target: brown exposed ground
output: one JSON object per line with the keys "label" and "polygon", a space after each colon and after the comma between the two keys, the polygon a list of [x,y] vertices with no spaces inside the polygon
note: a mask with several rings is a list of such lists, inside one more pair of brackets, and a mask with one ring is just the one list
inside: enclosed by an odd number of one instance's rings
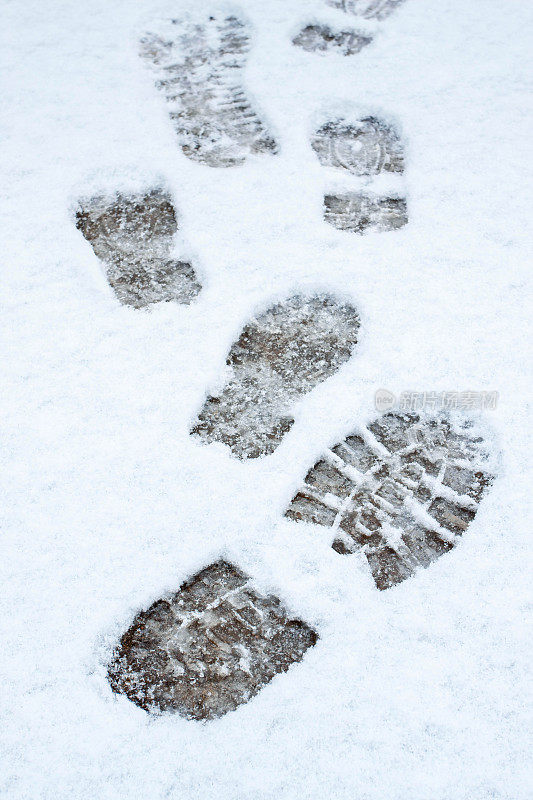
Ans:
{"label": "brown exposed ground", "polygon": [[344,555],[362,550],[366,556],[377,587],[386,589],[406,579],[419,567],[425,567],[452,548],[474,518],[484,491],[492,479],[482,466],[486,458],[480,438],[472,435],[468,423],[456,429],[445,414],[430,416],[390,413],[376,419],[368,428],[348,436],[345,441],[329,449],[307,474],[304,485],[293,499],[286,513],[289,518],[333,527],[334,531],[333,549]]}
{"label": "brown exposed ground", "polygon": [[306,650],[317,642],[317,634],[302,621],[290,618],[277,597],[261,595],[254,589],[248,577],[237,568],[224,561],[218,561],[189,579],[173,596],[156,601],[149,609],[138,614],[121,639],[107,672],[113,691],[124,694],[133,702],[149,712],[177,712],[191,719],[207,720],[219,717],[246,702],[276,675],[302,659]]}

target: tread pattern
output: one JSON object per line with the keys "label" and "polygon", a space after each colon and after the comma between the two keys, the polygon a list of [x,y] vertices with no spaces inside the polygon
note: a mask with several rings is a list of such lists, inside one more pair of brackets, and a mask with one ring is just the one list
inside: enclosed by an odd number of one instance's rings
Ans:
{"label": "tread pattern", "polygon": [[324,220],[338,229],[363,234],[370,231],[387,232],[398,229],[406,225],[408,220],[406,199],[395,197],[377,197],[363,193],[349,192],[341,195],[326,195],[324,199]]}
{"label": "tread pattern", "polygon": [[301,620],[290,619],[278,597],[261,595],[242,571],[225,561],[218,561],[191,578],[170,598],[157,600],[148,610],[139,613],[121,639],[108,669],[108,678],[114,692],[124,694],[135,704],[152,713],[176,712],[191,719],[207,720],[219,717],[248,701],[277,674],[284,672],[294,663],[301,661],[307,649],[317,643],[317,634]]}
{"label": "tread pattern", "polygon": [[229,446],[233,454],[241,459],[261,457],[273,452],[294,422],[291,411],[296,400],[333,374],[349,359],[356,344],[359,320],[356,310],[348,304],[342,304],[330,297],[317,295],[309,297],[297,295],[268,309],[244,328],[239,339],[233,344],[226,361],[231,370],[230,377],[219,396],[207,398],[191,433],[199,436],[206,442],[221,442]]}
{"label": "tread pattern", "polygon": [[76,217],[76,226],[91,245],[96,256],[104,263],[108,280],[118,300],[123,304],[139,308],[163,301],[173,301],[188,305],[201,289],[194,270],[189,263],[174,260],[170,256],[174,234],[177,230],[176,214],[170,196],[159,188],[144,194],[124,195],[118,194],[110,198],[99,196],[80,202]]}
{"label": "tread pattern", "polygon": [[189,18],[173,20],[162,26],[160,33],[147,33],[141,41],[141,55],[155,71],[157,78],[156,86],[163,92],[180,145],[187,157],[213,167],[229,167],[242,164],[251,153],[277,153],[277,145],[249,101],[241,84],[242,72],[250,46],[248,26],[236,16],[210,16],[197,23]]}
{"label": "tread pattern", "polygon": [[375,176],[383,172],[396,173],[404,173],[404,154],[403,147],[399,134],[391,125],[373,116],[369,116],[353,123],[340,119],[325,123],[316,131],[311,140],[311,144],[319,160],[322,165],[342,169],[358,176]]}
{"label": "tread pattern", "polygon": [[326,452],[307,474],[304,485],[293,498],[286,514],[287,518],[333,527],[335,537],[332,546],[340,554],[364,552],[378,590],[387,589],[408,578],[420,567],[426,567],[453,547],[475,517],[482,495],[493,479],[484,466],[487,458],[482,439],[472,431],[469,420],[457,425],[444,413],[430,415],[390,413],[377,418],[368,428],[355,432]]}
{"label": "tread pattern", "polygon": [[335,8],[337,8],[347,13],[369,19],[383,20],[395,11],[398,6],[402,4],[405,0],[326,0],[327,4]]}
{"label": "tread pattern", "polygon": [[337,52],[341,55],[346,56],[357,54],[372,41],[372,37],[368,35],[351,30],[334,31],[326,25],[308,24],[293,38],[293,44],[308,52],[321,53]]}

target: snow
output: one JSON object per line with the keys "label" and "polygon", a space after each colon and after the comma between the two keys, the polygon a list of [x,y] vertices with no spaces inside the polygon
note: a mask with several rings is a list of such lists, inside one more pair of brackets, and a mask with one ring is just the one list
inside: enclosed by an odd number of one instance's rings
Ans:
{"label": "snow", "polygon": [[[171,798],[237,800],[355,800],[525,800],[531,796],[527,707],[530,646],[527,635],[530,480],[528,341],[531,301],[528,257],[530,128],[525,90],[531,9],[523,0],[408,0],[383,23],[357,20],[316,0],[247,0],[241,9],[255,36],[245,75],[247,92],[281,148],[277,156],[257,156],[236,169],[213,169],[188,160],[177,145],[165,105],[137,51],[138,38],[158,19],[173,17],[187,6],[177,0],[5,2],[3,8],[2,278],[2,673],[2,796],[11,800],[127,800]],[[332,550],[329,530],[283,520],[283,513],[310,464],[329,446],[374,417],[374,393],[378,390],[499,391],[498,407],[486,413],[500,457],[498,476],[459,547],[396,588],[378,593],[362,556],[342,557]],[[154,719],[123,697],[114,697],[104,674],[112,648],[137,612],[222,555],[237,565],[318,632],[320,639],[302,661],[237,710],[205,726],[173,715]],[[300,402],[294,426],[272,456],[251,462],[233,460],[224,445],[203,445],[188,433],[207,394],[221,384],[225,354],[250,316],[291,293],[322,290],[356,306],[361,316],[360,340],[352,360]],[[193,264],[204,289],[190,307],[167,303],[145,312],[119,305],[90,246],[76,229],[73,216],[79,198],[109,191],[141,191],[157,185],[169,189],[180,217],[175,256]],[[327,117],[357,117],[370,111],[394,122],[405,141],[409,224],[398,231],[360,236],[333,229],[322,221],[323,194],[360,189],[359,179],[320,164],[308,141]],[[290,44],[294,35],[310,21],[376,33],[373,43],[354,56],[315,56]],[[377,177],[372,189],[388,191],[388,179]]]}

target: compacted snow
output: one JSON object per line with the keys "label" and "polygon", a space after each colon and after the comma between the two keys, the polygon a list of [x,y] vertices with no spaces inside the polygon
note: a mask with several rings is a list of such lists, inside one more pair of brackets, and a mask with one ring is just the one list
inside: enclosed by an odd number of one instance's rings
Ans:
{"label": "compacted snow", "polygon": [[[530,598],[529,131],[526,90],[532,15],[525,0],[248,0],[242,5],[181,0],[3,0],[2,51],[2,796],[7,800],[527,800],[531,795],[527,623]],[[413,397],[439,415],[439,397],[474,422],[470,432],[481,430],[488,462],[462,485],[464,460],[439,474],[440,505],[430,505],[417,471],[401,483],[419,494],[418,523],[460,526],[453,547],[390,580],[369,567],[371,549],[331,546],[336,536],[334,490],[345,491],[329,468],[315,471],[323,455],[342,449],[344,477],[352,479],[349,436],[374,427],[377,414]],[[149,665],[151,641],[138,626],[186,583],[220,566],[254,589],[228,598],[239,626],[249,610],[271,662],[242,657],[216,633],[215,607],[199,608],[207,632],[202,659],[237,692],[207,714],[155,713],[109,666],[124,656],[137,629]],[[326,298],[331,307],[351,310],[358,336],[342,350],[342,331],[331,320],[331,337],[342,356],[295,333],[296,369],[290,370],[291,337],[283,312],[296,298]],[[265,311],[281,308],[279,378],[248,350],[244,332],[252,330],[261,349]],[[304,484],[322,481],[333,517],[325,526],[309,514],[284,516]],[[190,435],[215,398],[227,398],[231,431]],[[140,202],[127,242],[110,225],[88,235],[88,222]],[[166,223],[153,250],[145,200],[166,208]],[[241,445],[249,433],[252,443],[267,414],[266,437],[287,411],[273,447]],[[289,621],[308,637],[276,651],[273,637]],[[187,669],[204,679],[189,628]],[[394,545],[396,512],[385,507],[387,547]],[[297,361],[309,340],[318,360],[308,369]],[[175,647],[174,618],[166,617],[165,647]]]}

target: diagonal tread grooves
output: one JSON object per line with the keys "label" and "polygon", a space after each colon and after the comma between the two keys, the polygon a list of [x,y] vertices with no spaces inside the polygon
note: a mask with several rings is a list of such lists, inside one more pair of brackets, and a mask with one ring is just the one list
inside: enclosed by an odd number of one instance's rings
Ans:
{"label": "diagonal tread grooves", "polygon": [[173,596],[156,601],[148,610],[139,613],[121,639],[108,668],[108,678],[114,692],[126,695],[132,702],[151,713],[176,712],[191,719],[207,720],[219,717],[251,699],[278,673],[286,672],[293,663],[301,661],[307,649],[316,643],[318,635],[301,620],[290,618],[278,597],[259,594],[242,570],[222,560],[210,565],[185,582]]}
{"label": "diagonal tread grooves", "polygon": [[201,289],[194,270],[189,263],[174,260],[170,255],[174,235],[177,230],[176,214],[170,197],[163,189],[155,189],[143,194],[117,194],[111,197],[97,196],[80,202],[76,216],[76,226],[91,245],[96,256],[104,263],[108,280],[118,300],[123,304],[139,308],[163,301],[173,301],[188,305]]}
{"label": "diagonal tread grooves", "polygon": [[347,13],[369,19],[383,20],[396,10],[396,8],[404,2],[404,0],[325,0],[328,5],[341,10]]}
{"label": "diagonal tread grooves", "polygon": [[148,33],[141,39],[141,55],[153,68],[157,77],[156,85],[162,91],[169,106],[169,112],[183,152],[190,158],[213,167],[229,167],[241,164],[253,153],[277,153],[277,144],[253,108],[240,83],[250,45],[250,37],[247,24],[235,16],[209,16],[196,23],[192,18],[174,19],[162,25],[159,33]]}
{"label": "diagonal tread grooves", "polygon": [[227,358],[230,375],[220,394],[215,397],[208,397],[191,432],[206,442],[221,442],[229,446],[233,454],[242,459],[259,457],[272,453],[293,424],[292,409],[297,400],[333,374],[349,359],[357,341],[359,318],[354,307],[324,295],[303,296],[297,295],[272,306],[244,327],[239,339],[233,344]]}
{"label": "diagonal tread grooves", "polygon": [[308,52],[319,53],[326,53],[335,51],[344,56],[350,56],[358,53],[372,41],[372,37],[366,34],[352,30],[333,31],[328,25],[308,24],[293,38],[293,44]]}
{"label": "diagonal tread grooves", "polygon": [[333,527],[336,535],[332,547],[339,553],[347,554],[362,551],[367,559],[378,589],[387,589],[412,575],[417,568],[427,566],[452,548],[474,518],[484,492],[493,479],[484,465],[488,457],[481,438],[472,433],[470,421],[464,420],[457,426],[445,412],[429,415],[390,413],[378,418],[364,430],[354,433],[328,451],[307,474],[304,485],[294,497],[285,515],[289,518]]}
{"label": "diagonal tread grooves", "polygon": [[403,146],[400,136],[392,125],[374,116],[368,116],[354,122],[348,122],[342,118],[327,122],[317,129],[311,140],[312,147],[322,165],[342,169],[358,176],[374,176],[383,172],[396,173],[404,173],[404,157]]}

